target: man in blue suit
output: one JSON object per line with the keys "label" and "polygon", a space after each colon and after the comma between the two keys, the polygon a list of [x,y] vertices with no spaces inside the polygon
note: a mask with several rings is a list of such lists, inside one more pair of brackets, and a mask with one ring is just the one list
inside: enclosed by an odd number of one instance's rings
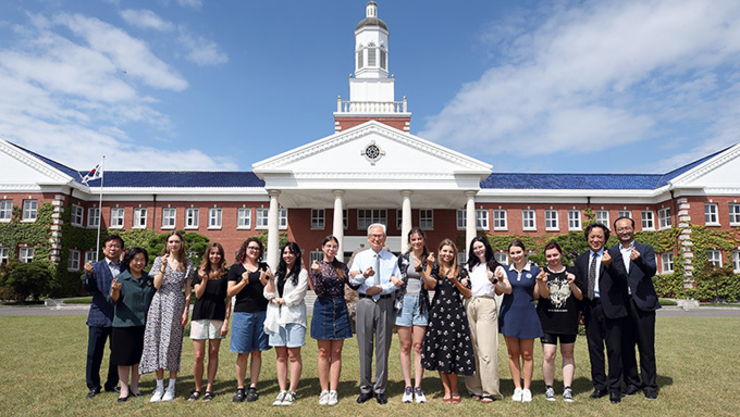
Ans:
{"label": "man in blue suit", "polygon": [[[652,280],[656,272],[656,259],[654,249],[649,245],[639,243],[634,241],[634,221],[627,217],[620,217],[613,223],[620,242],[612,249],[614,253],[613,260],[617,273],[627,281],[629,294],[628,317],[622,337],[623,370],[626,387],[623,393],[628,396],[633,395],[642,389],[646,398],[652,400],[657,399],[657,393],[655,347],[655,326],[656,310],[661,308]],[[638,374],[635,352],[635,343],[640,353],[640,371],[642,383]]]}
{"label": "man in blue suit", "polygon": [[[122,238],[117,235],[111,235],[104,240],[102,249],[105,259],[95,263],[89,262],[85,265],[85,274],[83,278],[83,288],[93,296],[87,322],[89,328],[86,370],[86,383],[89,390],[86,398],[91,399],[101,392],[100,377],[99,373],[103,357],[106,340],[110,339],[113,315],[113,306],[107,302],[107,296],[110,292],[111,283],[114,277],[121,272],[120,258],[124,245]],[[109,364],[107,380],[104,387],[106,391],[115,391],[119,379],[116,367]]]}

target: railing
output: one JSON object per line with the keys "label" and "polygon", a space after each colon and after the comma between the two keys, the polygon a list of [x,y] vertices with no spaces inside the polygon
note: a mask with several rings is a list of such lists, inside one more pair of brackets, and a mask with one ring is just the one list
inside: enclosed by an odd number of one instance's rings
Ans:
{"label": "railing", "polygon": [[390,114],[397,113],[407,113],[407,102],[406,97],[401,101],[384,102],[366,101],[343,101],[339,96],[337,102],[337,113],[362,114],[373,114],[386,113]]}

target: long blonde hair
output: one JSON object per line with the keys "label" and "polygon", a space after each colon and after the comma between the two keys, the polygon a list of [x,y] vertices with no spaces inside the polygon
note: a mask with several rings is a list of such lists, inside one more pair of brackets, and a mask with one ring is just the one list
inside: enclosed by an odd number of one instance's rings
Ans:
{"label": "long blonde hair", "polygon": [[187,259],[185,247],[185,242],[183,237],[181,233],[177,231],[172,231],[166,237],[163,251],[162,256],[166,256],[169,255],[168,246],[168,242],[171,236],[177,236],[181,242],[181,246],[179,251],[173,255],[178,262],[179,266],[178,270],[183,271],[186,269]]}
{"label": "long blonde hair", "polygon": [[[447,238],[443,239],[438,248],[438,253],[439,277],[446,277],[448,272],[453,269],[456,277],[459,273],[459,268],[457,264],[457,255],[458,251],[457,247],[453,241]],[[450,267],[444,266],[441,257],[441,251],[444,246],[451,246],[453,250],[454,254]]]}

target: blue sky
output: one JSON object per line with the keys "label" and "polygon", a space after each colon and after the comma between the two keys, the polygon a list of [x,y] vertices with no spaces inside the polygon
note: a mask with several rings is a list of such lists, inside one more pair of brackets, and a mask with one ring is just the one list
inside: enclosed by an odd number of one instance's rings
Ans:
{"label": "blue sky", "polygon": [[[389,68],[396,78],[396,99],[408,97],[412,133],[493,164],[495,172],[532,172],[663,173],[739,141],[740,107],[740,3],[734,1],[673,0],[571,1],[492,1],[378,0],[378,13],[390,28]],[[127,0],[91,1],[39,0],[6,0],[0,3],[0,137],[79,169],[93,167],[105,153],[109,169],[194,170],[251,170],[251,164],[333,133],[333,115],[338,94],[348,100],[348,75],[353,72],[354,27],[365,15],[365,0],[286,1]]]}

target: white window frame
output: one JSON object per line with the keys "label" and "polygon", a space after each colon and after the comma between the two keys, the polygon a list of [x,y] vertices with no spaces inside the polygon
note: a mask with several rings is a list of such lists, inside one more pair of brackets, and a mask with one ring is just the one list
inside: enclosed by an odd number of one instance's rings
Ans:
{"label": "white window frame", "polygon": [[199,208],[190,207],[185,209],[185,229],[199,229]]}
{"label": "white window frame", "polygon": [[628,210],[619,210],[618,213],[618,217],[626,217],[632,219],[632,212]]}
{"label": "white window frame", "polygon": [[713,264],[713,265],[717,267],[722,268],[723,264],[722,259],[722,252],[719,250],[708,250],[707,253],[707,258],[708,262]]}
{"label": "white window frame", "polygon": [[606,210],[597,210],[595,213],[595,219],[597,223],[600,223],[608,227],[612,227],[610,225],[610,219],[609,212]]}
{"label": "white window frame", "polygon": [[582,225],[581,210],[568,210],[568,229],[571,231],[579,231],[582,229]]}
{"label": "white window frame", "polygon": [[705,225],[712,226],[720,226],[718,212],[718,205],[715,203],[705,203],[704,206]]}
{"label": "white window frame", "polygon": [[735,250],[733,251],[732,252],[731,259],[733,266],[733,272],[737,274],[740,273],[740,251],[736,250]]}
{"label": "white window frame", "polygon": [[213,207],[215,208],[209,208],[209,212],[208,229],[222,229],[222,213],[223,215],[222,208]]}
{"label": "white window frame", "polygon": [[419,227],[423,230],[434,230],[434,213],[433,209],[419,209]]}
{"label": "white window frame", "polygon": [[508,265],[509,263],[509,257],[507,252],[494,252],[494,259],[503,265]]}
{"label": "white window frame", "polygon": [[[476,230],[485,231],[489,230],[489,226],[488,209],[475,209],[476,217]],[[457,230],[465,230],[467,226],[467,209],[458,209],[457,212]]]}
{"label": "white window frame", "polygon": [[732,203],[728,205],[729,213],[729,218],[730,226],[740,226],[740,204],[736,204]]}
{"label": "white window frame", "polygon": [[34,252],[35,252],[33,247],[22,247],[18,249],[18,260],[21,262],[25,263],[29,263],[33,261],[34,256]]}
{"label": "white window frame", "polygon": [[507,211],[504,209],[493,209],[493,231],[508,231],[507,215]]}
{"label": "white window frame", "polygon": [[162,207],[162,224],[161,229],[174,229],[176,225],[176,208],[166,207]]}
{"label": "white window frame", "polygon": [[671,219],[670,208],[663,208],[658,211],[658,215],[659,227],[660,230],[666,229],[671,227]]}
{"label": "white window frame", "polygon": [[655,230],[655,220],[653,211],[649,210],[642,210],[641,213],[641,226],[642,230]]}
{"label": "white window frame", "polygon": [[311,209],[311,221],[310,228],[313,230],[324,230],[326,222],[325,209]]}
{"label": "white window frame", "polygon": [[114,229],[121,229],[124,227],[125,215],[125,209],[118,207],[112,207],[110,213],[110,223],[109,228]]}
{"label": "white window frame", "polygon": [[666,252],[661,254],[661,270],[663,274],[674,273],[674,254],[671,252]]}
{"label": "white window frame", "polygon": [[97,262],[97,251],[93,250],[90,250],[85,252],[85,264],[88,262]]}
{"label": "white window frame", "polygon": [[558,210],[553,210],[547,209],[549,210],[545,210],[545,231],[558,231],[559,229],[558,214]]}
{"label": "white window frame", "polygon": [[134,208],[132,223],[132,229],[145,229],[147,226],[147,208],[142,207]]}
{"label": "white window frame", "polygon": [[536,231],[536,211],[529,209],[523,209],[522,212],[522,231]]}
{"label": "white window frame", "polygon": [[247,230],[251,228],[251,212],[252,212],[251,208],[239,208],[237,211],[237,229],[242,230]]}
{"label": "white window frame", "polygon": [[255,227],[256,230],[262,230],[268,228],[269,220],[269,208],[259,207],[261,208],[256,208],[256,212]]}
{"label": "white window frame", "polygon": [[12,208],[13,210],[12,200],[8,199],[3,199],[5,200],[0,200],[0,222],[4,223],[5,222],[10,222],[12,219]]}
{"label": "white window frame", "polygon": [[9,261],[9,248],[7,247],[0,247],[0,264],[6,263],[6,265]]}
{"label": "white window frame", "polygon": [[323,251],[311,251],[309,255],[309,265],[311,265],[312,264],[314,260],[318,262],[323,260],[324,259],[324,255]]}
{"label": "white window frame", "polygon": [[80,264],[81,254],[79,250],[69,250],[68,258],[67,271],[80,271]]}
{"label": "white window frame", "polygon": [[387,209],[357,209],[357,228],[362,231],[367,229],[371,224],[378,223],[384,224],[387,228]]}
{"label": "white window frame", "polygon": [[72,205],[71,210],[70,223],[74,226],[83,227],[84,215],[84,207],[77,205]]}
{"label": "white window frame", "polygon": [[88,212],[87,225],[88,228],[97,228],[100,223],[100,208],[98,207],[90,207],[92,208],[88,208]]}
{"label": "white window frame", "polygon": [[279,217],[278,222],[279,230],[287,230],[288,224],[288,210],[284,208],[280,208],[279,211]]}
{"label": "white window frame", "polygon": [[348,211],[347,209],[343,209],[342,211],[343,221],[343,229],[346,230],[348,229]]}
{"label": "white window frame", "polygon": [[23,199],[22,222],[35,222],[37,218],[38,212],[38,200],[32,199],[24,200]]}

